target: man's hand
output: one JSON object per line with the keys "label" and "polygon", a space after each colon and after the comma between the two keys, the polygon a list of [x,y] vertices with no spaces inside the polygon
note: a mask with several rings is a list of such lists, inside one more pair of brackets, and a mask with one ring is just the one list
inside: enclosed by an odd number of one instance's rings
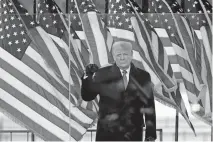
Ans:
{"label": "man's hand", "polygon": [[96,72],[98,71],[99,67],[95,64],[90,64],[86,66],[86,75],[92,75]]}

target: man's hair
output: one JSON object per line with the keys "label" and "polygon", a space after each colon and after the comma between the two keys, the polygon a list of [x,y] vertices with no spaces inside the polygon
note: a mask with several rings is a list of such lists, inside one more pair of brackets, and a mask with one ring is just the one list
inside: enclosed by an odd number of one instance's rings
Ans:
{"label": "man's hair", "polygon": [[133,51],[132,43],[127,41],[117,41],[113,43],[111,51],[111,52],[113,56],[114,50],[114,48],[119,45],[119,46],[131,48],[131,51]]}

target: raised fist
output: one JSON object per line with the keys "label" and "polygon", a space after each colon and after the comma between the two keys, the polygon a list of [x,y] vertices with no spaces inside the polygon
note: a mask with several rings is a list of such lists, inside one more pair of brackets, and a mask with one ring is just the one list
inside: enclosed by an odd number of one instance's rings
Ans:
{"label": "raised fist", "polygon": [[90,64],[86,66],[86,75],[93,75],[93,73],[97,72],[99,68],[96,64]]}

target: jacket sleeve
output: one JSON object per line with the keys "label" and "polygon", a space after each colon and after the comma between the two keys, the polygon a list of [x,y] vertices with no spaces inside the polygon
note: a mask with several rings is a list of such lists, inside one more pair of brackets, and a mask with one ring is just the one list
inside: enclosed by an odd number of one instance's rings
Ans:
{"label": "jacket sleeve", "polygon": [[153,87],[151,83],[150,75],[149,74],[149,79],[147,83],[144,86],[147,92],[148,98],[147,97],[148,102],[145,106],[145,110],[146,108],[147,110],[145,114],[145,120],[146,130],[145,137],[145,141],[153,141],[157,138],[156,133],[156,118],[155,107],[154,96]]}
{"label": "jacket sleeve", "polygon": [[90,75],[86,78],[84,78],[84,76],[80,79],[82,79],[81,94],[83,100],[86,101],[90,101],[96,98],[96,97],[99,93],[99,86],[100,86],[99,84],[94,82],[92,78],[92,75]]}

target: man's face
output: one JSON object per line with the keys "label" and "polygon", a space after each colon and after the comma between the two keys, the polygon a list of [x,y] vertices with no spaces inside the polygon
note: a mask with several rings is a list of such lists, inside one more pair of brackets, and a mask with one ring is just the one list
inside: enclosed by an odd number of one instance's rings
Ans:
{"label": "man's face", "polygon": [[131,45],[129,46],[125,44],[117,44],[119,45],[115,45],[113,48],[113,57],[115,61],[117,66],[121,69],[127,69],[129,67],[132,60],[132,49]]}

